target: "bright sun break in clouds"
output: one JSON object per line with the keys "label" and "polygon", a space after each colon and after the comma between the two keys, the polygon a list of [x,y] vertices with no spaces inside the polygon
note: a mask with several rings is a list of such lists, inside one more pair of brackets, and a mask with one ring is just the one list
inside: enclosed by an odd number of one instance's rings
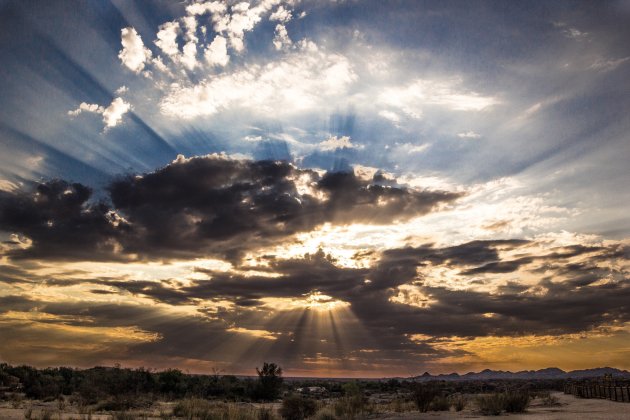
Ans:
{"label": "bright sun break in clouds", "polygon": [[214,366],[239,375],[270,359],[283,366],[286,375],[372,377],[493,369],[588,368],[607,365],[629,369],[630,232],[629,143],[630,10],[619,2],[531,2],[488,7],[442,2],[327,2],[283,0],[150,2],[108,1],[92,4],[26,1],[2,5],[0,160],[0,361],[13,364],[86,366],[122,364],[210,371]]}

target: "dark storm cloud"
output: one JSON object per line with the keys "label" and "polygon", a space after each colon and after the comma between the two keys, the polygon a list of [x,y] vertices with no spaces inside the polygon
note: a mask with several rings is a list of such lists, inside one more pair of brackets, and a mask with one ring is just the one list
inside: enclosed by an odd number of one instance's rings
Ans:
{"label": "dark storm cloud", "polygon": [[[540,334],[558,334],[583,331],[600,326],[630,320],[628,301],[630,290],[627,272],[600,268],[592,264],[596,261],[623,262],[617,246],[613,245],[607,248],[578,246],[563,248],[545,255],[533,255],[522,260],[541,261],[547,264],[547,275],[533,287],[514,281],[508,281],[495,292],[461,290],[425,285],[421,269],[419,275],[413,277],[413,282],[426,297],[427,305],[421,308],[391,303],[386,294],[360,295],[353,303],[353,309],[367,324],[371,323],[383,333],[392,325],[399,334],[419,333],[436,336],[466,336]],[[388,271],[393,272],[407,272],[410,265],[415,266],[423,259],[430,259],[434,265],[441,265],[451,268],[480,263],[483,269],[462,270],[464,277],[482,272],[503,273],[525,261],[500,261],[497,256],[492,256],[492,251],[497,241],[476,241],[460,246],[445,248],[425,257],[426,249],[390,250],[389,254],[410,255],[414,251],[423,255],[418,260],[402,259],[387,261]],[[445,255],[461,255],[460,251],[467,249],[477,249],[477,253],[466,260],[449,260]],[[570,257],[581,256],[591,263],[585,264],[571,263]],[[523,244],[501,242],[501,246],[517,247]],[[606,281],[612,273],[617,277],[615,281]],[[489,270],[488,266],[502,269]],[[382,269],[383,261],[376,268]]]}
{"label": "dark storm cloud", "polygon": [[[129,344],[116,355],[122,360],[139,357],[146,361],[179,359],[218,360],[254,364],[270,354],[285,366],[302,368],[304,360],[323,356],[358,359],[360,363],[389,363],[393,365],[424,362],[447,356],[462,355],[463,351],[445,350],[439,346],[440,340],[451,337],[517,336],[529,334],[556,335],[586,331],[630,321],[630,286],[627,272],[620,268],[603,267],[602,262],[623,266],[628,261],[626,247],[616,244],[594,248],[580,246],[557,248],[538,254],[533,250],[540,250],[537,243],[517,240],[471,241],[448,247],[430,245],[384,250],[370,268],[339,267],[335,260],[321,251],[304,257],[285,260],[267,257],[268,264],[255,269],[277,277],[247,273],[238,268],[227,273],[197,268],[197,274],[206,274],[209,278],[182,282],[176,279],[167,279],[160,282],[128,279],[97,278],[85,283],[109,287],[113,290],[153,299],[162,305],[112,304],[77,302],[42,302],[19,296],[8,296],[0,299],[1,312],[14,311],[49,314],[52,318],[42,317],[40,324],[61,324],[72,327],[129,327],[153,334],[159,339]],[[512,278],[492,291],[468,290],[432,285],[425,276],[424,268],[441,267],[459,270],[462,282],[489,271],[471,272],[475,268],[503,262],[501,250],[524,255],[536,264],[520,266],[519,271],[536,274],[540,263],[547,267],[543,278],[536,283],[525,284]],[[347,311],[317,313],[314,309],[299,308],[283,311],[263,298],[304,298],[314,291],[348,303]],[[417,306],[392,301],[402,284],[415,286],[425,297],[413,301]],[[17,348],[17,338],[26,328],[23,323],[8,321],[2,330],[10,340],[9,350]],[[170,311],[169,307],[194,304],[198,309],[197,315]],[[274,337],[262,338],[246,331],[261,331]],[[85,363],[95,363],[93,356],[86,356]],[[52,331],[46,340],[58,340]],[[64,284],[61,280],[48,286]],[[494,276],[503,274],[494,270]]]}
{"label": "dark storm cloud", "polygon": [[[184,288],[168,282],[157,283],[119,282],[116,287],[169,304],[191,304],[201,301],[233,301],[239,309],[215,315],[232,324],[254,329],[266,329],[286,334],[292,331],[283,324],[272,324],[265,315],[275,310],[263,302],[263,298],[302,298],[315,291],[349,303],[349,308],[378,344],[377,348],[395,351],[415,346],[409,337],[415,333],[437,337],[539,334],[561,334],[581,331],[630,320],[630,286],[627,272],[595,266],[596,261],[626,262],[616,245],[605,247],[561,247],[544,254],[525,257],[529,262],[536,261],[547,265],[546,275],[536,284],[525,284],[511,279],[492,291],[459,290],[440,286],[432,286],[425,282],[423,268],[427,265],[461,269],[462,280],[481,273],[501,274],[509,270],[488,269],[489,264],[512,269],[515,265],[536,275],[537,265],[525,269],[523,261],[500,260],[499,249],[526,253],[531,242],[516,240],[496,240],[492,241],[475,241],[454,246],[440,248],[429,245],[386,250],[372,267],[359,269],[336,266],[332,259],[321,252],[304,258],[285,260],[272,260],[266,270],[278,276],[273,277],[204,271],[208,276],[208,280],[196,280]],[[401,304],[390,299],[399,293],[397,286],[415,285],[424,298],[411,299],[416,305]],[[573,257],[586,258],[586,263],[575,263]],[[613,273],[616,281],[605,281]],[[363,346],[375,345],[366,341]]]}
{"label": "dark storm cloud", "polygon": [[113,250],[111,240],[117,237],[122,230],[122,226],[116,229],[109,220],[108,207],[103,203],[87,204],[92,193],[91,189],[79,183],[70,183],[60,180],[54,180],[38,185],[31,193],[0,191],[0,230],[25,236],[33,242],[33,246],[24,252],[19,248],[8,251],[10,255],[15,256],[79,259],[99,259],[106,254],[111,254]]}
{"label": "dark storm cloud", "polygon": [[[523,266],[537,261],[542,262],[546,262],[548,265],[543,266],[543,269],[548,269],[550,264],[554,264],[554,261],[563,261],[563,259],[569,258],[581,255],[594,253],[603,250],[604,248],[595,246],[573,245],[574,246],[559,247],[555,248],[553,252],[540,256],[526,256],[512,260],[500,261],[495,261],[473,268],[464,271],[463,274],[469,275],[485,273],[509,273],[517,271]],[[614,257],[615,255],[620,256],[615,246],[604,254],[604,258],[609,259]],[[565,269],[571,269],[572,265],[568,264]]]}
{"label": "dark storm cloud", "polygon": [[[462,194],[442,191],[420,191],[399,187],[378,185],[359,178],[352,173],[328,173],[321,175],[314,171],[298,169],[286,162],[237,160],[214,156],[177,161],[157,171],[139,176],[130,176],[113,181],[108,188],[112,205],[90,202],[91,190],[86,186],[57,180],[38,185],[32,193],[0,192],[0,229],[25,236],[34,242],[29,249],[14,249],[10,255],[17,257],[94,260],[131,258],[131,254],[144,258],[177,258],[213,255],[237,261],[244,251],[275,243],[297,232],[308,231],[326,222],[339,223],[389,223],[428,213],[440,205],[455,201]],[[310,192],[299,191],[300,182],[306,182]]]}

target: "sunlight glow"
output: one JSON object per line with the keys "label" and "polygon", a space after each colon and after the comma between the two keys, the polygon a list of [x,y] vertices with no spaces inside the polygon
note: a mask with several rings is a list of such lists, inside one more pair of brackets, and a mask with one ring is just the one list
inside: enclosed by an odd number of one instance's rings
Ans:
{"label": "sunlight glow", "polygon": [[299,309],[311,309],[320,312],[326,312],[338,310],[338,309],[348,307],[350,303],[339,300],[327,295],[322,294],[318,291],[314,291],[301,298],[264,298],[260,300],[267,306],[283,311],[289,311]]}

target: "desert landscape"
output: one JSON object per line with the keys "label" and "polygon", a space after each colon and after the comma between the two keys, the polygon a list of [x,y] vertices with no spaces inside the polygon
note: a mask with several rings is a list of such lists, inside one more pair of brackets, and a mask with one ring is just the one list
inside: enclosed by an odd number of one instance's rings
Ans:
{"label": "desert landscape", "polygon": [[215,420],[512,419],[630,419],[630,0],[0,0],[0,420]]}
{"label": "desert landscape", "polygon": [[[150,371],[142,369],[108,368],[101,367],[84,370],[60,368],[38,370],[24,366],[0,365],[0,419],[67,420],[197,419],[202,420],[306,420],[404,419],[427,418],[480,418],[490,416],[507,416],[518,419],[620,419],[627,415],[630,408],[630,382],[625,371],[614,377],[609,373],[599,377],[587,376],[589,372],[564,372],[551,369],[516,373],[487,371],[469,374],[461,379],[437,379],[428,374],[413,378],[351,379],[283,378],[281,366],[266,362],[252,377],[238,377],[230,375],[189,375],[178,370]],[[602,394],[596,398],[584,398],[585,389],[600,389]]]}

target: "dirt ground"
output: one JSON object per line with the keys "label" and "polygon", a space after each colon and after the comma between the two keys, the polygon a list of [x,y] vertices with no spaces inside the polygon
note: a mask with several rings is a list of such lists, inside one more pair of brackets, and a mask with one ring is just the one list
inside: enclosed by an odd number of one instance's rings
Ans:
{"label": "dirt ground", "polygon": [[[505,414],[501,416],[483,416],[474,412],[474,407],[468,407],[460,412],[436,412],[422,413],[414,412],[371,415],[371,419],[401,420],[414,419],[473,419],[507,417],[514,420],[524,419],[529,420],[630,420],[630,403],[620,403],[606,400],[594,399],[581,399],[561,393],[553,393],[558,399],[559,405],[552,407],[545,407],[541,405],[540,399],[533,400],[527,412],[522,414]],[[70,412],[70,407],[60,415],[55,403],[43,403],[35,401],[29,401],[25,405],[32,408],[32,418],[38,418],[43,410],[51,410],[53,419],[57,420],[84,419],[84,415]],[[25,418],[25,408],[13,408],[7,403],[3,403],[0,407],[0,420],[20,420]],[[96,420],[108,420],[113,418],[109,415],[92,414],[91,419]],[[169,411],[170,407],[163,403],[165,411]],[[159,419],[154,407],[153,413],[157,417],[147,417]],[[136,415],[142,414],[137,411]]]}
{"label": "dirt ground", "polygon": [[504,414],[500,416],[484,416],[476,413],[468,407],[460,412],[408,413],[380,416],[379,418],[390,420],[415,419],[452,419],[463,418],[472,419],[506,417],[515,420],[525,419],[530,420],[630,420],[630,404],[598,399],[581,399],[561,392],[551,393],[559,399],[559,406],[549,407],[542,406],[540,400],[533,400],[526,413],[520,414]]}

